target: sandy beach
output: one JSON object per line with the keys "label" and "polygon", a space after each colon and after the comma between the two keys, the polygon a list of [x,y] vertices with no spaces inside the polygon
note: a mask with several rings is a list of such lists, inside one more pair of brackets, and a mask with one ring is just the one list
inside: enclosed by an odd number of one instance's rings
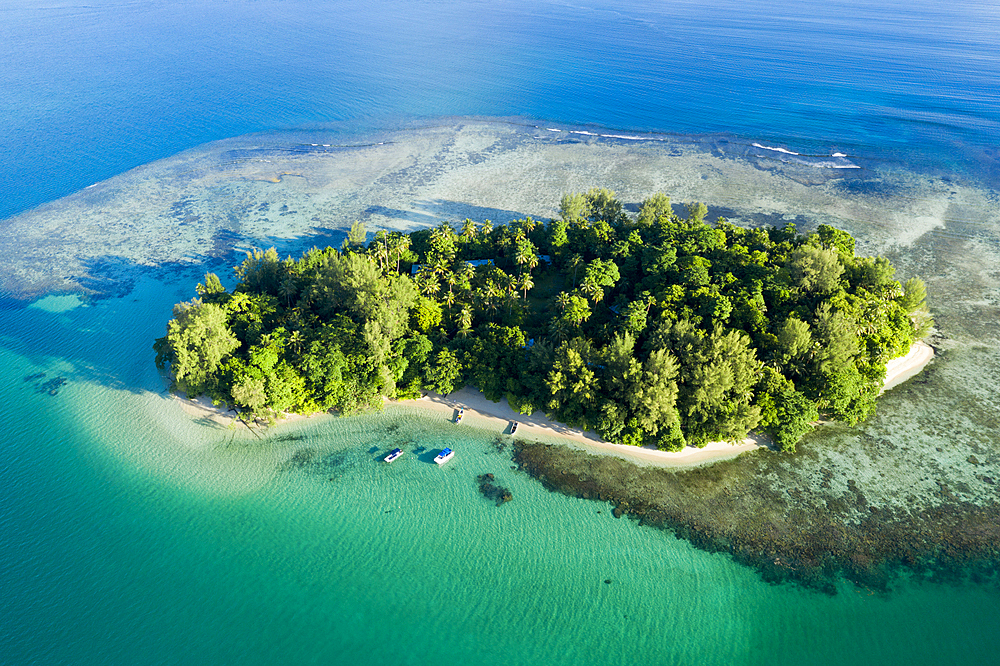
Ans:
{"label": "sandy beach", "polygon": [[[689,447],[677,452],[668,452],[650,448],[616,444],[605,441],[593,432],[575,429],[549,419],[539,410],[528,416],[516,413],[503,398],[498,404],[488,400],[480,391],[466,387],[445,397],[433,393],[417,400],[392,404],[423,408],[453,418],[458,408],[464,408],[463,422],[478,427],[508,432],[511,420],[519,422],[517,434],[557,438],[593,452],[614,455],[637,462],[666,467],[690,467],[733,457],[770,444],[766,438],[753,433],[741,442],[712,442],[701,448]],[[906,355],[889,362],[883,392],[901,384],[921,371],[934,358],[933,348],[919,340]]]}
{"label": "sandy beach", "polygon": [[601,439],[596,433],[573,428],[547,418],[540,410],[528,416],[515,412],[504,399],[497,403],[491,402],[479,391],[471,387],[466,387],[447,396],[431,393],[417,400],[391,403],[406,407],[413,407],[429,410],[452,419],[459,408],[465,409],[462,423],[479,428],[508,432],[512,421],[518,421],[517,435],[562,441],[596,453],[616,455],[636,462],[672,467],[684,467],[736,456],[746,451],[755,449],[767,443],[756,435],[738,443],[714,442],[701,449],[689,447],[679,452],[665,452],[651,448],[614,444]]}
{"label": "sandy beach", "polygon": [[[754,434],[740,442],[711,442],[702,448],[688,447],[678,452],[667,452],[645,447],[636,447],[606,442],[593,432],[576,429],[549,419],[539,410],[528,416],[515,412],[504,399],[496,403],[489,400],[479,391],[470,386],[446,396],[431,393],[417,400],[403,401],[385,401],[389,404],[426,410],[453,419],[459,408],[464,409],[463,424],[485,429],[508,432],[512,421],[518,421],[517,435],[562,441],[595,453],[615,455],[635,462],[666,467],[690,467],[733,457],[770,444],[765,437]],[[934,358],[933,348],[919,340],[906,355],[889,362],[883,391],[893,388],[919,373]],[[220,425],[229,426],[234,420],[232,413],[215,406],[205,396],[193,400],[174,396],[180,401],[184,411],[193,417],[208,419]],[[306,417],[292,414],[280,419],[279,423]]]}
{"label": "sandy beach", "polygon": [[919,373],[934,357],[934,351],[932,347],[923,341],[916,341],[906,355],[892,360],[887,363],[887,374],[883,389],[884,392],[903,383]]}

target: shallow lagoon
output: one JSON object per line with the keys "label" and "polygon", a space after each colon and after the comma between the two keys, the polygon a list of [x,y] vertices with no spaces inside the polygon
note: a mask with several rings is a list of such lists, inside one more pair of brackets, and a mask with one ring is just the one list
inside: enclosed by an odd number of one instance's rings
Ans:
{"label": "shallow lagoon", "polygon": [[[437,126],[361,136],[282,134],[228,139],[137,169],[11,220],[5,255],[31,257],[3,267],[4,290],[37,301],[0,310],[4,404],[17,406],[2,469],[4,590],[12,611],[0,635],[14,661],[72,661],[82,653],[103,661],[439,663],[445,661],[518,662],[813,663],[933,663],[984,660],[1000,646],[987,628],[997,621],[995,581],[931,583],[896,578],[888,595],[842,583],[833,598],[789,584],[771,585],[724,555],[704,553],[664,532],[611,516],[612,506],[556,495],[510,466],[509,450],[497,451],[496,434],[457,428],[401,410],[350,419],[318,418],[280,426],[262,440],[185,416],[152,364],[151,340],[161,334],[173,303],[194,296],[192,286],[207,269],[229,281],[238,249],[276,244],[284,253],[339,239],[354,218],[377,227],[408,228],[445,219],[549,217],[563,192],[607,185],[632,204],[660,189],[681,203],[697,200],[745,225],[794,219],[805,230],[822,221],[846,228],[858,237],[860,252],[888,252],[902,273],[926,279],[944,353],[924,374],[885,396],[875,419],[856,430],[830,428],[808,439],[796,461],[781,462],[774,489],[793,482],[818,493],[843,494],[852,479],[872,504],[903,506],[947,501],[996,502],[996,488],[980,477],[1000,478],[997,450],[997,273],[997,218],[994,193],[970,183],[872,165],[832,179],[829,167],[789,162],[732,139],[645,137],[643,141],[570,132],[611,130],[456,120]],[[474,478],[491,471],[515,496],[500,508],[480,496]],[[408,455],[390,467],[378,463],[379,455],[405,441]],[[460,454],[440,470],[426,458],[443,445]],[[836,471],[824,489],[820,466]],[[941,497],[939,480],[948,485],[954,498]]]}

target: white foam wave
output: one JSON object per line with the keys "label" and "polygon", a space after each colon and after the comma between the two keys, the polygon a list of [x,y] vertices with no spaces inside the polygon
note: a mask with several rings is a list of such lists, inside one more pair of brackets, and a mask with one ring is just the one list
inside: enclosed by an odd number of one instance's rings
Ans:
{"label": "white foam wave", "polygon": [[799,155],[799,153],[787,150],[783,148],[777,147],[773,147],[762,145],[758,143],[753,143],[752,146],[759,148],[792,155]]}
{"label": "white foam wave", "polygon": [[843,153],[837,152],[830,155],[833,157],[847,157],[847,155]]}
{"label": "white foam wave", "polygon": [[599,136],[606,138],[611,138],[631,140],[644,140],[646,137],[625,135],[606,134],[602,134]]}
{"label": "white foam wave", "polygon": [[563,131],[561,129],[551,128],[545,128],[549,131],[554,132],[559,132]]}
{"label": "white foam wave", "polygon": [[572,133],[591,136],[600,136],[597,134],[586,131],[574,130],[570,130],[570,133]]}

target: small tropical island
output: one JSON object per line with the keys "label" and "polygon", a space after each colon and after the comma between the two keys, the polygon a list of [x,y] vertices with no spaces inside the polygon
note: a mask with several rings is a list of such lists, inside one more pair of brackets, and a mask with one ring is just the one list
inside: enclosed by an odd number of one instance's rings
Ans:
{"label": "small tropical island", "polygon": [[855,424],[873,414],[889,361],[902,356],[934,326],[919,277],[899,283],[887,258],[855,256],[855,238],[826,224],[803,236],[794,227],[742,228],[723,219],[706,223],[707,207],[695,203],[680,217],[664,193],[645,199],[634,215],[607,189],[564,195],[558,217],[543,223],[529,217],[503,225],[467,220],[457,230],[448,223],[410,233],[378,231],[369,239],[363,224],[354,224],[341,248],[313,248],[297,259],[281,259],[274,249],[250,252],[235,270],[240,283],[230,293],[212,272],[196,288],[198,298],[176,305],[165,336],[156,340],[157,366],[170,368],[174,390],[232,406],[245,419],[273,420],[285,414],[335,411],[346,414],[382,406],[384,399],[413,400],[429,391],[447,395],[468,385],[526,415],[538,410],[569,426],[592,430],[609,442],[671,451],[745,439],[750,431],[766,434],[782,451],[791,451],[820,418]]}

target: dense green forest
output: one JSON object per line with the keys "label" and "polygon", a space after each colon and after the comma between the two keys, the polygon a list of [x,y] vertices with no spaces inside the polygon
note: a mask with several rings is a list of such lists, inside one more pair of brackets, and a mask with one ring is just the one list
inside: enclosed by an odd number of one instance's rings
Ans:
{"label": "dense green forest", "polygon": [[706,224],[704,204],[689,205],[686,218],[676,215],[667,196],[658,194],[643,202],[636,215],[629,215],[611,191],[596,189],[563,197],[558,218],[542,223],[528,218],[498,226],[466,220],[458,230],[446,223],[407,234],[379,231],[369,240],[363,225],[355,223],[341,249],[311,249],[298,259],[280,259],[274,249],[251,252],[235,270],[240,283],[230,294],[211,272],[197,288],[198,299],[176,305],[165,337],[156,340],[157,365],[169,363],[176,390],[232,405],[247,418],[272,418],[284,412],[355,411],[382,405],[383,397],[409,400],[428,390],[447,394],[467,384],[527,415],[537,409],[567,424],[596,430],[605,440],[670,450],[744,438],[751,430],[768,432],[782,449],[789,451],[820,416],[853,424],[873,413],[889,359],[903,355],[933,324],[924,301],[925,287],[917,277],[900,284],[888,259],[856,256],[854,238],[825,224],[809,235],[799,235],[794,225],[747,229],[722,220]]}

